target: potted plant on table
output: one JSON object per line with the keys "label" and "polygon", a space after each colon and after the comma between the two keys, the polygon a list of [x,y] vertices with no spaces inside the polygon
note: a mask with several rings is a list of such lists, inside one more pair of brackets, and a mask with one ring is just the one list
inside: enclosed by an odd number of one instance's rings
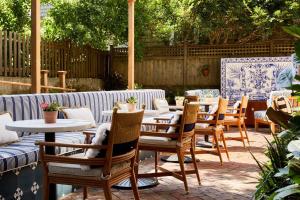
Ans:
{"label": "potted plant on table", "polygon": [[42,107],[45,123],[56,123],[56,118],[57,120],[58,113],[60,106],[57,102],[53,102],[49,104],[45,102],[41,104],[41,109]]}
{"label": "potted plant on table", "polygon": [[184,97],[185,96],[175,96],[176,107],[177,106],[182,106],[183,105]]}
{"label": "potted plant on table", "polygon": [[132,96],[133,97],[128,98],[126,102],[127,102],[128,111],[131,112],[135,111],[136,109],[137,98]]}

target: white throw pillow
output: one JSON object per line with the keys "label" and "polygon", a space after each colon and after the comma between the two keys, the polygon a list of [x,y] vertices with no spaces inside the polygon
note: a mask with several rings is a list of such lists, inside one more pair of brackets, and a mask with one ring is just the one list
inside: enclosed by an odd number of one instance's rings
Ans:
{"label": "white throw pillow", "polygon": [[9,113],[5,113],[0,115],[0,145],[11,143],[15,142],[19,140],[18,136],[16,132],[7,130],[5,127],[5,125],[13,121],[10,114]]}
{"label": "white throw pillow", "polygon": [[126,111],[128,111],[128,108],[127,103],[117,102],[116,105],[117,106],[119,110]]}
{"label": "white throw pillow", "polygon": [[92,113],[90,109],[88,108],[64,108],[66,109],[62,109],[62,111],[67,119],[77,119],[90,121],[92,123],[92,127],[96,127],[96,123]]}
{"label": "white throw pillow", "polygon": [[155,109],[159,111],[159,113],[168,113],[169,111],[169,107],[168,107],[169,105],[166,99],[154,99],[154,105]]}

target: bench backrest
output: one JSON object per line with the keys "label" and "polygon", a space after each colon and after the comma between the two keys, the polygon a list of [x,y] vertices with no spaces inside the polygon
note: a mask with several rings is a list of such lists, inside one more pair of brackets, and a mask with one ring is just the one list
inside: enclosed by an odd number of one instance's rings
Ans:
{"label": "bench backrest", "polygon": [[[111,117],[102,116],[102,111],[108,110],[112,110],[112,109],[116,102],[125,102],[128,97],[135,96],[138,100],[138,107],[141,107],[142,103],[146,105],[146,109],[153,109],[153,100],[156,98],[165,98],[165,91],[157,89],[148,89],[150,90],[120,91],[110,91],[88,92],[67,93],[47,94],[38,94],[6,95],[0,96],[0,112],[7,112],[11,113],[14,121],[18,120],[22,120],[39,119],[43,118],[42,111],[39,105],[43,102],[47,102],[49,103],[54,101],[58,102],[61,106],[68,107],[86,107],[90,108],[94,116],[96,123],[102,123],[111,120]],[[20,133],[19,136],[28,135],[27,133]]]}

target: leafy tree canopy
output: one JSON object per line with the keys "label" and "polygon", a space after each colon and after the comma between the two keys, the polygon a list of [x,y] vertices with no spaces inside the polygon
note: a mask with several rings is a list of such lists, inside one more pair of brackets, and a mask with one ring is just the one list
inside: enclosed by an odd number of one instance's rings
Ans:
{"label": "leafy tree canopy", "polygon": [[0,30],[14,31],[19,32],[27,32],[29,31],[30,19],[30,14],[29,16],[30,10],[30,0],[0,0]]}
{"label": "leafy tree canopy", "polygon": [[[213,44],[236,43],[265,40],[271,38],[273,33],[277,33],[281,26],[287,26],[293,24],[299,24],[300,6],[299,0],[193,0],[136,0],[136,19],[136,43],[137,53],[142,48],[142,44],[155,41],[170,44],[186,42],[198,44]],[[106,49],[110,44],[118,45],[127,43],[127,0],[43,0],[42,2],[52,3],[53,7],[48,14],[48,16],[42,20],[42,32],[45,39],[57,41],[60,40],[69,40],[82,45],[89,44],[97,48]],[[0,29],[22,32],[28,31],[30,26],[30,0],[0,0]]]}

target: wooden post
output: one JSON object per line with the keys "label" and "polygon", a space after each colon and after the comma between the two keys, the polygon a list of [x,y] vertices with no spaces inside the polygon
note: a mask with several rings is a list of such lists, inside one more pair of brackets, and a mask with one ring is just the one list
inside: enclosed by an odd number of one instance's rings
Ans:
{"label": "wooden post", "polygon": [[31,16],[32,20],[31,35],[31,79],[32,86],[31,89],[32,93],[40,93],[41,91],[40,76],[40,67],[41,69],[40,62],[40,43],[41,39],[40,32],[40,0],[32,0],[31,3]]}
{"label": "wooden post", "polygon": [[[41,74],[43,83],[42,85],[44,86],[48,86],[48,78],[49,70],[41,70]],[[49,89],[47,87],[45,88],[44,88],[41,90],[45,93],[49,93]]]}
{"label": "wooden post", "polygon": [[134,51],[134,29],[134,6],[135,0],[128,0],[128,88],[129,90],[133,90],[134,88],[134,56],[135,58]]}
{"label": "wooden post", "polygon": [[[57,74],[58,72],[59,82],[60,82],[59,87],[64,88],[65,90],[66,86],[66,77],[67,71],[58,71]],[[62,91],[65,92],[65,91],[66,90]]]}
{"label": "wooden post", "polygon": [[186,83],[186,79],[187,63],[187,57],[188,55],[187,44],[188,43],[184,42],[184,54],[183,69],[183,73],[182,71],[183,77],[183,89],[185,90]]}

